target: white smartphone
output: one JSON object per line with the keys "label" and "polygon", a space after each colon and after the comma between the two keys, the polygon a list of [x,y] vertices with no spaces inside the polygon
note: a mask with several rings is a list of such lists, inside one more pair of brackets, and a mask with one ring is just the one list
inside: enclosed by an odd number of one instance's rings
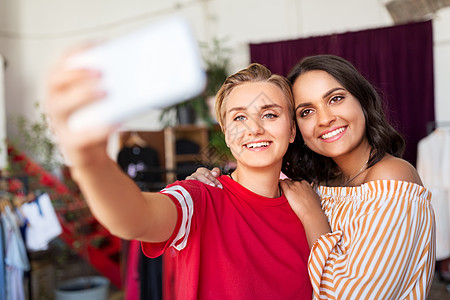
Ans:
{"label": "white smartphone", "polygon": [[156,23],[124,36],[91,48],[70,58],[68,62],[68,68],[85,68],[98,70],[102,73],[101,82],[101,88],[107,92],[106,98],[83,107],[73,113],[68,120],[68,125],[71,130],[78,131],[93,128],[97,126],[117,124],[128,120],[150,109],[164,108],[189,99],[201,93],[205,86],[206,79],[198,46],[186,21],[179,17],[173,17]]}

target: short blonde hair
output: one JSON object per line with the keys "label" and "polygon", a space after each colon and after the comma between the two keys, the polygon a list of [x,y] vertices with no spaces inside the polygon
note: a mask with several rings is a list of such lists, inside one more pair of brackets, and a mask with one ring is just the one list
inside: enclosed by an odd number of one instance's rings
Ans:
{"label": "short blonde hair", "polygon": [[224,122],[226,114],[224,107],[227,98],[231,92],[235,87],[245,83],[250,83],[265,82],[274,84],[279,87],[284,95],[288,105],[288,109],[292,123],[294,120],[294,100],[290,82],[285,77],[271,73],[271,71],[261,64],[253,63],[246,68],[237,72],[237,73],[228,76],[216,96],[215,109],[216,117],[223,132],[225,130],[225,126]]}

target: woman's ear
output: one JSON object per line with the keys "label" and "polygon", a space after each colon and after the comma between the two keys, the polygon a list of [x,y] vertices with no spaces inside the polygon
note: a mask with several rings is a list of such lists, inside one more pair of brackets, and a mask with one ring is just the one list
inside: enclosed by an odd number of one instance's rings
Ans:
{"label": "woman's ear", "polygon": [[293,143],[295,139],[296,135],[296,122],[293,122],[292,126],[291,127],[291,135],[289,141],[289,143]]}

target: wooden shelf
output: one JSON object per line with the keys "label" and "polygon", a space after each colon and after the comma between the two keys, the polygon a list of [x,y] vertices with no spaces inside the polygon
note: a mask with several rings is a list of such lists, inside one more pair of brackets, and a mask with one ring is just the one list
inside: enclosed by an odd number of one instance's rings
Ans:
{"label": "wooden shelf", "polygon": [[199,154],[178,154],[175,156],[176,162],[183,162],[196,161],[200,162],[204,161],[203,158],[204,158],[203,155]]}
{"label": "wooden shelf", "polygon": [[[209,140],[209,128],[205,126],[189,125],[181,125],[183,126],[168,127],[160,131],[138,131],[134,132],[148,144],[148,146],[154,148],[158,153],[161,168],[162,168],[165,175],[165,183],[168,184],[174,182],[177,178],[178,163],[208,163],[208,153],[207,148]],[[198,145],[198,153],[180,154],[176,152],[176,147],[177,141],[181,141],[183,140],[192,142]],[[126,145],[127,139],[131,136],[131,132],[122,132],[120,142],[122,147]]]}

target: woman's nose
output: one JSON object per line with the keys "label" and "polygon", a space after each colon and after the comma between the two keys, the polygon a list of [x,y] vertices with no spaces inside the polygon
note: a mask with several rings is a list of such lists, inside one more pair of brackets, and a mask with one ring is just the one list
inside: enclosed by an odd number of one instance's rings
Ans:
{"label": "woman's nose", "polygon": [[252,119],[250,119],[248,123],[247,122],[248,128],[248,135],[255,135],[264,133],[264,127],[262,123],[262,120],[260,120],[256,118]]}
{"label": "woman's nose", "polygon": [[336,115],[334,113],[330,108],[326,107],[319,109],[318,110],[318,120],[320,125],[324,126],[328,126],[333,123],[336,119]]}

